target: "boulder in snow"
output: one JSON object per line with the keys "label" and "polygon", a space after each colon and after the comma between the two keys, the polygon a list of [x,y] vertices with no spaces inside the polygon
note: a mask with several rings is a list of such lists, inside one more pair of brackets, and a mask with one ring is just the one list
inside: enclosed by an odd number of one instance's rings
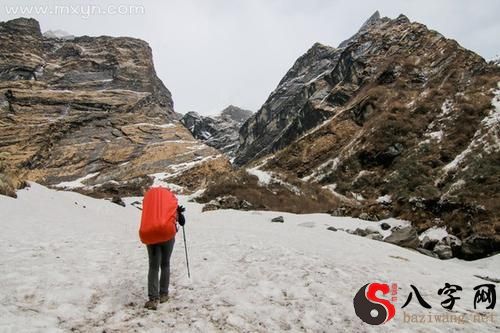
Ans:
{"label": "boulder in snow", "polygon": [[433,250],[434,253],[441,259],[451,259],[453,256],[453,254],[451,246],[441,242],[437,244],[436,244]]}
{"label": "boulder in snow", "polygon": [[403,247],[412,248],[416,249],[419,245],[419,241],[417,232],[415,228],[411,226],[407,226],[407,227],[396,229],[392,232],[392,234],[385,238],[384,241]]}
{"label": "boulder in snow", "polygon": [[380,224],[381,229],[384,230],[389,230],[391,227],[388,223],[384,222]]}
{"label": "boulder in snow", "polygon": [[117,196],[113,196],[115,197],[112,197],[111,202],[112,202],[123,207],[126,207],[126,205],[124,201],[123,201],[121,197]]}
{"label": "boulder in snow", "polygon": [[500,251],[500,237],[490,237],[478,235],[472,235],[463,240],[463,243],[459,253],[460,257],[468,260],[472,260],[488,256],[488,254],[495,253]]}
{"label": "boulder in snow", "polygon": [[428,236],[424,236],[422,240],[421,239],[419,247],[430,251],[432,251],[433,250],[435,246],[438,242],[438,240],[434,239],[432,239]]}
{"label": "boulder in snow", "polygon": [[364,229],[358,228],[353,231],[349,233],[351,233],[351,234],[360,236],[364,237],[368,235],[369,233]]}
{"label": "boulder in snow", "polygon": [[283,216],[279,216],[274,218],[271,220],[271,222],[284,223],[284,218]]}

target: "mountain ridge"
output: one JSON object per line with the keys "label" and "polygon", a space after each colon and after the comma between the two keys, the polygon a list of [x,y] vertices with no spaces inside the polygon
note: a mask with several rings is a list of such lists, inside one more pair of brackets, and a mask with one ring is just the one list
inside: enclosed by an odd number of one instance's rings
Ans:
{"label": "mountain ridge", "polygon": [[[337,208],[332,208],[332,214],[359,216],[373,220],[395,217],[411,220],[420,232],[434,226],[448,227],[453,235],[476,242],[478,252],[491,253],[500,250],[499,187],[500,170],[496,161],[500,160],[498,105],[500,70],[494,63],[488,63],[480,56],[418,22],[411,22],[404,14],[395,19],[381,18],[376,15],[338,49],[317,43],[296,61],[264,104],[240,129],[240,147],[236,154],[235,164],[243,170],[259,169],[280,178],[302,180],[300,187],[318,185],[328,190],[342,202]],[[391,197],[390,202],[378,199]]]}

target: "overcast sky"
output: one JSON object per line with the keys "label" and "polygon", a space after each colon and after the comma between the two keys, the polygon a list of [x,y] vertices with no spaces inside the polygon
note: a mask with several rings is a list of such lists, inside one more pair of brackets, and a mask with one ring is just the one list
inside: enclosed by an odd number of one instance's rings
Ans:
{"label": "overcast sky", "polygon": [[[336,46],[343,40],[351,36],[375,10],[379,10],[382,16],[394,18],[403,13],[413,21],[418,21],[469,48],[488,59],[500,53],[500,1],[417,0],[413,1],[391,0],[358,1],[352,0],[193,0],[132,1],[128,0],[89,2],[99,6],[102,11],[120,12],[124,14],[89,14],[88,1],[20,1],[2,0],[0,7],[0,20],[4,21],[20,16],[30,16],[40,21],[42,31],[60,29],[76,35],[91,35],[131,36],[146,40],[152,47],[157,74],[172,92],[176,111],[183,113],[194,110],[204,114],[215,114],[226,106],[232,104],[256,111],[265,101],[267,97],[296,59],[315,42]],[[34,8],[31,15],[13,14],[11,5],[28,5],[49,6],[38,11],[49,10],[56,11],[55,5],[72,5],[64,14],[36,14]],[[129,4],[140,8],[127,8]]]}

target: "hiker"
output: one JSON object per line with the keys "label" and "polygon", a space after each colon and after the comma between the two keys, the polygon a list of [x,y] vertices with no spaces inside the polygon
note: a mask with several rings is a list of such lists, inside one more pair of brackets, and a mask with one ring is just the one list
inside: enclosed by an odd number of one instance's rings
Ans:
{"label": "hiker", "polygon": [[[144,196],[140,230],[139,231],[141,241],[146,244],[149,260],[148,283],[148,296],[149,300],[145,303],[145,308],[152,310],[156,310],[159,303],[163,303],[168,300],[169,290],[170,268],[170,259],[173,249],[175,241],[175,236],[178,230],[177,221],[181,226],[185,226],[185,218],[183,214],[185,210],[184,206],[179,206],[177,199],[174,194],[165,188],[159,187],[155,187],[148,190]],[[159,279],[160,267],[161,273]]]}

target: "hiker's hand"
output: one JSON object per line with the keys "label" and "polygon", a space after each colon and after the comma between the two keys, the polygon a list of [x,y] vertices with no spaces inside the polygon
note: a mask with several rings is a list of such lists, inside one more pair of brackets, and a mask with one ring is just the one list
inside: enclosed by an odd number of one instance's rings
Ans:
{"label": "hiker's hand", "polygon": [[186,221],[185,222],[185,218],[183,214],[181,213],[179,213],[178,216],[178,223],[182,226],[184,226]]}
{"label": "hiker's hand", "polygon": [[181,205],[182,206],[178,206],[177,208],[177,212],[180,214],[181,214],[185,211],[185,207]]}

